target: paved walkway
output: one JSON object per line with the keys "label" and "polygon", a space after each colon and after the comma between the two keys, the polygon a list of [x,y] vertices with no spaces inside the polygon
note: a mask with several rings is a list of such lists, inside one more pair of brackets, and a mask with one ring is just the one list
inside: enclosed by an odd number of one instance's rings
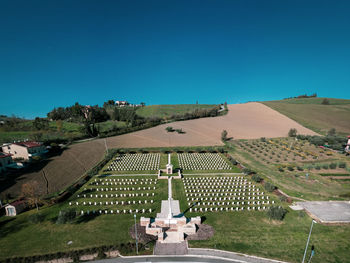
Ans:
{"label": "paved walkway", "polygon": [[187,241],[184,241],[180,243],[166,243],[156,242],[156,244],[154,250],[154,255],[186,255],[187,253],[188,248]]}
{"label": "paved walkway", "polygon": [[296,202],[297,205],[302,207],[315,219],[323,223],[350,223],[350,201],[310,201],[306,202]]}

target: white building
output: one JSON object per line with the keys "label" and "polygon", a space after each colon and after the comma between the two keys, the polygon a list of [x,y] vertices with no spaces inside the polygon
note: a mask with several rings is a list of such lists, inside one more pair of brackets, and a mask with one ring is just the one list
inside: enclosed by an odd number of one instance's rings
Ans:
{"label": "white building", "polygon": [[2,145],[2,150],[4,153],[11,154],[13,159],[18,158],[22,158],[25,160],[29,160],[33,158],[35,156],[40,156],[46,153],[47,153],[46,147],[41,143],[32,141],[27,141],[23,142],[19,142],[7,144]]}

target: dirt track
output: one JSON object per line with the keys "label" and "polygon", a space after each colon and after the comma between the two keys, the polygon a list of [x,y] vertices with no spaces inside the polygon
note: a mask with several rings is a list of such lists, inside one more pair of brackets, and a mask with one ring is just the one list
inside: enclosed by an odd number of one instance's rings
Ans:
{"label": "dirt track", "polygon": [[[229,105],[229,113],[223,117],[207,118],[177,122],[161,125],[153,128],[119,136],[107,138],[107,142],[108,148],[162,147],[171,146],[197,146],[220,145],[222,144],[220,140],[222,130],[226,129],[229,136],[238,139],[243,138],[247,139],[265,137],[282,137],[286,136],[290,128],[296,128],[298,133],[307,134],[317,134],[303,127],[294,121],[260,103],[247,103],[245,104]],[[63,189],[80,178],[84,172],[93,167],[103,156],[105,148],[104,139],[99,139],[80,143],[72,145],[59,156],[52,158],[43,169],[48,180],[48,189],[49,193],[55,192]],[[41,185],[44,193],[46,188],[42,170],[23,175],[15,179],[12,186],[5,191],[18,195],[22,183],[32,180],[36,180]],[[168,126],[171,126],[176,129],[181,128],[186,132],[185,134],[169,133],[164,129]]]}
{"label": "dirt track", "polygon": [[[227,130],[229,137],[233,137],[236,139],[248,139],[264,137],[286,137],[290,128],[296,128],[299,134],[305,134],[316,135],[316,133],[304,127],[283,115],[260,103],[253,103],[228,105],[229,111],[227,115],[221,117],[207,118],[164,124],[153,128],[106,139],[109,147],[113,148],[118,147],[145,147],[160,146],[197,146],[218,145],[222,144],[220,140],[222,130]],[[176,132],[168,133],[165,129],[168,125],[176,129],[182,128],[187,134],[177,134]]]}

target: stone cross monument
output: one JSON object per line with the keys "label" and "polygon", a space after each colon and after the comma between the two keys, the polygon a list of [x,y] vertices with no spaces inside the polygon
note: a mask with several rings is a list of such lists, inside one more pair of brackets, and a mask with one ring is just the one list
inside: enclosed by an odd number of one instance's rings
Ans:
{"label": "stone cross monument", "polygon": [[169,152],[168,157],[168,164],[166,166],[166,170],[167,174],[173,174],[173,165],[171,163],[171,155]]}

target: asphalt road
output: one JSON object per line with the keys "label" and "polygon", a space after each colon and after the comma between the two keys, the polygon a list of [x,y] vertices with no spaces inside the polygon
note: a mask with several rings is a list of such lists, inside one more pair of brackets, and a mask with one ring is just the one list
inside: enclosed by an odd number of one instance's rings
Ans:
{"label": "asphalt road", "polygon": [[183,263],[187,262],[210,263],[227,263],[231,262],[236,263],[287,263],[281,261],[270,259],[244,255],[235,253],[229,253],[225,255],[226,251],[211,251],[210,256],[200,249],[196,252],[203,254],[196,256],[197,255],[177,256],[147,256],[127,257],[111,259],[100,260],[96,261],[91,261],[91,263],[142,263],[146,262],[153,263],[151,262],[164,263]]}
{"label": "asphalt road", "polygon": [[105,260],[91,261],[91,263],[132,263],[136,262],[141,263],[146,262],[150,263],[154,262],[161,263],[183,263],[188,262],[209,263],[226,263],[230,262],[237,263],[245,263],[249,261],[247,261],[226,259],[216,258],[207,258],[188,256],[167,256],[161,257],[157,256],[159,257],[137,257],[129,258],[131,257],[123,258],[107,259]]}

